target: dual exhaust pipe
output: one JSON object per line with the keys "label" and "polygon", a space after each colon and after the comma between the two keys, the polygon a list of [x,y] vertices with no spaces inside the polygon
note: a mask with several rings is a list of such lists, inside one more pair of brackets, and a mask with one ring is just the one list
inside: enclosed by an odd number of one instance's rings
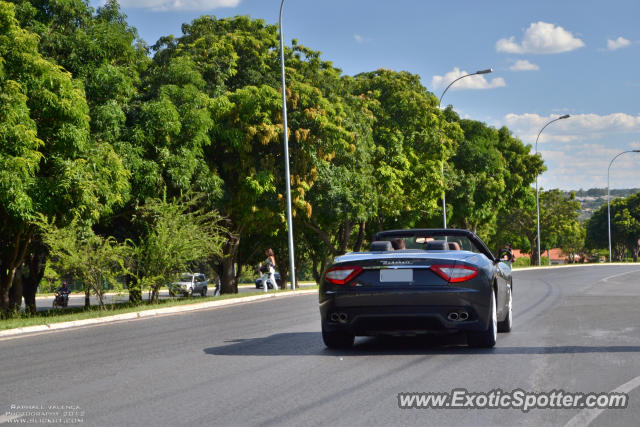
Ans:
{"label": "dual exhaust pipe", "polygon": [[342,312],[332,312],[330,318],[332,322],[346,323],[348,319],[348,317],[346,313]]}
{"label": "dual exhaust pipe", "polygon": [[450,312],[447,317],[449,321],[465,321],[469,319],[469,313],[465,311],[457,312],[453,311],[455,312]]}
{"label": "dual exhaust pipe", "polygon": [[[465,311],[458,312],[454,311],[447,315],[448,320],[453,321],[465,321],[469,319],[469,313]],[[343,312],[332,312],[329,319],[333,322],[345,324],[348,320],[348,315]]]}

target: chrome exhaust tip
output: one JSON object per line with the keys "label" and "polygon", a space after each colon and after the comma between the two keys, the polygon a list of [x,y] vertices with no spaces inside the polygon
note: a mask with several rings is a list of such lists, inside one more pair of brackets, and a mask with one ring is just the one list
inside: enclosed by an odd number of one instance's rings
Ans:
{"label": "chrome exhaust tip", "polygon": [[346,323],[348,318],[347,314],[342,312],[343,313],[339,313],[339,319],[340,323]]}
{"label": "chrome exhaust tip", "polygon": [[447,318],[451,321],[457,321],[459,318],[459,316],[457,312],[452,312],[448,314]]}
{"label": "chrome exhaust tip", "polygon": [[459,320],[463,321],[468,320],[469,316],[468,312],[464,311],[462,311],[459,315]]}
{"label": "chrome exhaust tip", "polygon": [[338,322],[339,320],[339,314],[336,312],[332,313],[331,312],[330,318],[332,322]]}

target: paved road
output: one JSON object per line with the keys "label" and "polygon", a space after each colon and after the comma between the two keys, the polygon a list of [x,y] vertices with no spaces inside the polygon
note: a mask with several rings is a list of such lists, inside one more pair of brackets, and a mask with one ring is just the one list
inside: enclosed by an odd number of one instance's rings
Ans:
{"label": "paved road", "polygon": [[[500,335],[495,349],[469,349],[460,337],[396,339],[359,338],[353,351],[328,351],[321,342],[316,295],[300,296],[173,316],[50,333],[0,341],[0,417],[11,417],[10,405],[66,405],[83,410],[83,426],[137,425],[154,426],[195,425],[388,426],[392,425],[463,426],[523,425],[527,426],[564,425],[573,420],[582,425],[611,426],[638,425],[640,411],[640,361],[640,266],[602,266],[515,272],[515,323],[513,333]],[[625,384],[630,393],[629,408],[592,413],[562,409],[534,409],[526,413],[513,409],[398,409],[397,394],[404,391],[427,392],[463,388],[480,392],[500,388],[504,390],[606,392]]]}

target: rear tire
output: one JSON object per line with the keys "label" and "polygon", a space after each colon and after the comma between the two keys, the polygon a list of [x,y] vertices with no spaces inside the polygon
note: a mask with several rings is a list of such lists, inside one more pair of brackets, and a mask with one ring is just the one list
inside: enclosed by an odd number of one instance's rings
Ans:
{"label": "rear tire", "polygon": [[512,329],[513,318],[512,309],[512,292],[510,287],[508,293],[509,294],[508,298],[508,311],[505,319],[497,324],[498,332],[510,332]]}
{"label": "rear tire", "polygon": [[478,332],[468,333],[467,337],[468,345],[474,347],[491,348],[495,346],[497,337],[497,319],[495,295],[492,289],[490,304],[490,314],[489,325],[486,331]]}
{"label": "rear tire", "polygon": [[201,295],[202,297],[206,297],[207,295],[207,287],[203,287],[202,292],[201,290]]}
{"label": "rear tire", "polygon": [[354,335],[345,331],[326,331],[323,326],[322,332],[322,336],[325,346],[330,349],[347,349],[352,347],[354,343],[355,337]]}

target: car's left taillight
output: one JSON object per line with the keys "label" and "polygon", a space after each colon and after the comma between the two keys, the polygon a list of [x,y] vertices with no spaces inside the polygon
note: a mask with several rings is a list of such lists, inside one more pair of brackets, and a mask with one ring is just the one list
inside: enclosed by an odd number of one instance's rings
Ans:
{"label": "car's left taillight", "polygon": [[478,272],[477,268],[469,266],[461,265],[454,265],[433,265],[429,268],[435,273],[442,278],[446,280],[450,283],[457,283],[469,280],[477,276]]}
{"label": "car's left taillight", "polygon": [[363,270],[362,267],[356,266],[335,266],[337,267],[332,267],[326,272],[325,276],[325,280],[333,284],[342,285],[349,283],[352,280]]}

